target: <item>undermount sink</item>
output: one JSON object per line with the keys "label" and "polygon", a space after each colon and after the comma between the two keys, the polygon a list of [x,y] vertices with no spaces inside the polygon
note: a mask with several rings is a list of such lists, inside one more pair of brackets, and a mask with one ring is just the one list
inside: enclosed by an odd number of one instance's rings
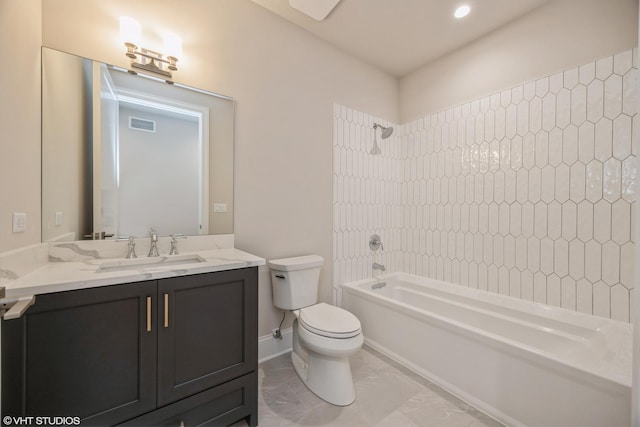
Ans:
{"label": "undermount sink", "polygon": [[99,267],[95,272],[108,272],[126,270],[136,270],[142,268],[149,268],[162,267],[205,262],[207,260],[196,254],[186,254],[184,255],[167,256],[127,259],[106,260],[99,263]]}

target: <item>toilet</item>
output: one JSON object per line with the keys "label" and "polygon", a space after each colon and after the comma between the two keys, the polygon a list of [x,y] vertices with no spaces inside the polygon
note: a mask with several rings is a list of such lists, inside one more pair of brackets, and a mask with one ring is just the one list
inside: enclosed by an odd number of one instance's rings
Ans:
{"label": "toilet", "polygon": [[293,325],[292,362],[297,374],[311,391],[324,400],[334,405],[343,406],[351,404],[355,399],[355,393],[348,356],[358,352],[364,341],[359,320],[351,313],[341,308],[324,303],[318,303],[318,287],[320,272],[324,259],[317,255],[309,255],[268,261],[271,273],[274,306],[284,310],[290,310],[295,317]]}

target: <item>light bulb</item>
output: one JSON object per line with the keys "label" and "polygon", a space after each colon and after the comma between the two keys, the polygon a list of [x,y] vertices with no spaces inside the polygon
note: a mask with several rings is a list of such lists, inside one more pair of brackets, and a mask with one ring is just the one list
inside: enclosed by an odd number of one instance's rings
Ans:
{"label": "light bulb", "polygon": [[455,12],[454,15],[456,18],[462,18],[468,15],[469,14],[471,9],[470,8],[468,5],[463,5],[459,7],[458,7]]}
{"label": "light bulb", "polygon": [[141,38],[141,27],[139,23],[134,19],[125,15],[120,18],[120,34],[121,42],[126,45],[128,43],[135,45],[136,47],[140,47],[142,43]]}

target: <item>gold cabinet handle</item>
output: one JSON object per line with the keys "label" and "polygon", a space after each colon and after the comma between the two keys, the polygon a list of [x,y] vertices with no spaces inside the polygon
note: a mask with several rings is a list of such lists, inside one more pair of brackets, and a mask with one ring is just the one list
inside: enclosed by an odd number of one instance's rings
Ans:
{"label": "gold cabinet handle", "polygon": [[164,296],[164,327],[167,328],[169,327],[169,295],[165,293]]}
{"label": "gold cabinet handle", "polygon": [[151,332],[152,328],[152,299],[151,297],[147,297],[147,324],[147,329],[146,327],[147,332]]}

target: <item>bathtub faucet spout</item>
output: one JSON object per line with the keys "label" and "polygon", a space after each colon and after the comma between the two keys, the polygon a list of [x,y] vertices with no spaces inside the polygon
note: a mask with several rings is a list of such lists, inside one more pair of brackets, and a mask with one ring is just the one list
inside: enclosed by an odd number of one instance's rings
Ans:
{"label": "bathtub faucet spout", "polygon": [[374,262],[372,266],[373,270],[378,270],[385,271],[386,269],[384,265]]}

